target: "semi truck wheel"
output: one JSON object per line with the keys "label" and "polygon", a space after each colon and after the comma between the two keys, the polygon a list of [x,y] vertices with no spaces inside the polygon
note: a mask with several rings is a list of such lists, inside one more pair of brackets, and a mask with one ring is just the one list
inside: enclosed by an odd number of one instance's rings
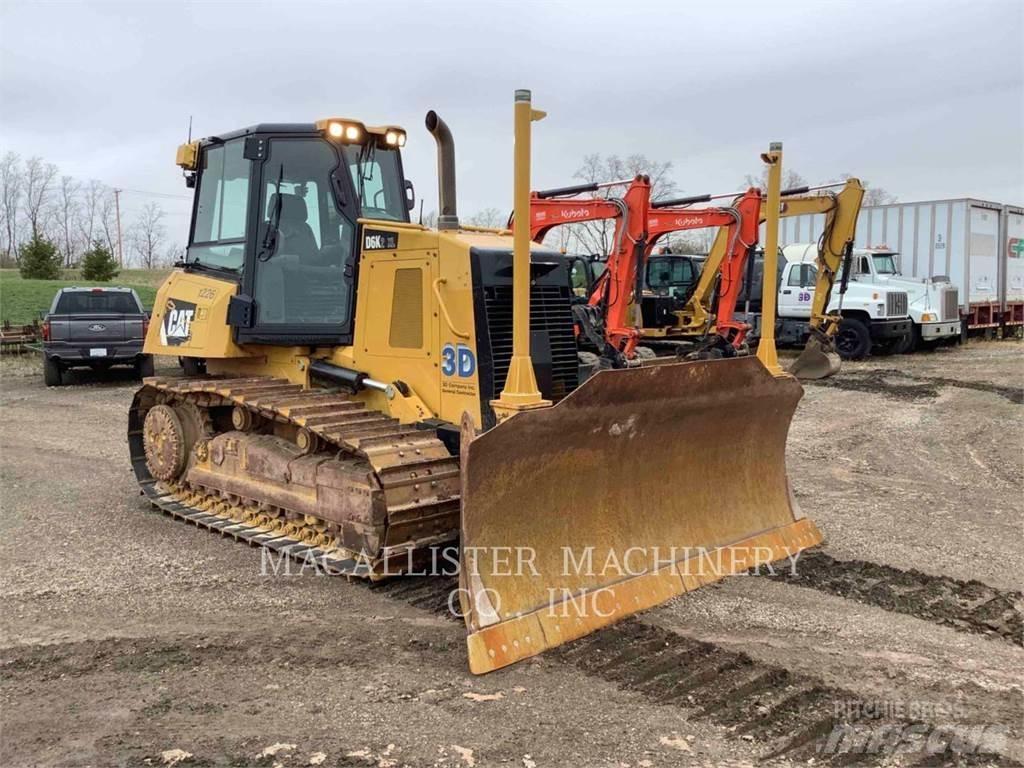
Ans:
{"label": "semi truck wheel", "polygon": [[44,356],[44,361],[43,365],[44,371],[44,382],[46,386],[62,386],[62,372],[58,363],[54,360]]}
{"label": "semi truck wheel", "polygon": [[866,357],[870,352],[872,344],[868,325],[863,321],[857,318],[846,317],[842,319],[835,340],[836,349],[842,359],[857,360]]}
{"label": "semi truck wheel", "polygon": [[912,324],[911,333],[896,343],[892,353],[897,354],[908,354],[912,353],[916,350],[921,339],[920,329],[916,324]]}

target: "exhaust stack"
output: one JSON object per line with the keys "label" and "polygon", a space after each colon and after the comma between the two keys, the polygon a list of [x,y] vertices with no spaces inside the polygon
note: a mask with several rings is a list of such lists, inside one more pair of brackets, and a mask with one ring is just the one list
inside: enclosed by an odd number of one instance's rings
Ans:
{"label": "exhaust stack", "polygon": [[459,228],[456,200],[455,154],[453,137],[449,128],[443,119],[431,109],[426,115],[425,122],[426,128],[433,136],[437,144],[439,197],[438,230],[455,230]]}

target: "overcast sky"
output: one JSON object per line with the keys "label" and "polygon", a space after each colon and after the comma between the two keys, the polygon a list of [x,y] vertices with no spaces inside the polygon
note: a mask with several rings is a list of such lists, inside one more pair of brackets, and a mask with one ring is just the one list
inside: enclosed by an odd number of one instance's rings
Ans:
{"label": "overcast sky", "polygon": [[513,89],[532,88],[535,106],[550,113],[535,129],[534,187],[568,185],[584,154],[640,154],[674,163],[674,178],[685,193],[729,192],[759,166],[758,154],[772,139],[785,142],[785,165],[815,182],[849,172],[908,200],[971,196],[1024,205],[1024,0],[922,2],[803,0],[708,2],[472,2],[194,3],[25,3],[0,1],[0,150],[42,155],[72,176],[167,197],[125,193],[127,213],[153,199],[162,203],[184,242],[188,193],[172,160],[192,114],[197,137],[267,121],[308,121],[335,115],[407,127],[406,170],[429,209],[436,206],[435,145],[423,127],[424,112],[433,107],[451,124],[457,147],[460,213],[511,206]]}

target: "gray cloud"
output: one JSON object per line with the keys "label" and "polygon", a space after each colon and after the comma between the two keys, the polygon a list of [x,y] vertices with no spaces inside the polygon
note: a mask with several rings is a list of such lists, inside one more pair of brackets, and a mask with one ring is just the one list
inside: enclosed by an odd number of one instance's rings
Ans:
{"label": "gray cloud", "polygon": [[[1024,5],[1016,0],[961,2],[734,2],[726,4],[589,2],[163,3],[8,3],[0,5],[0,149],[43,155],[69,174],[131,189],[186,195],[172,157],[192,114],[198,136],[265,121],[305,121],[336,114],[405,125],[410,132],[405,164],[428,208],[436,198],[433,143],[421,126],[425,110],[435,107],[453,127],[458,148],[460,208],[467,212],[489,207],[508,209],[511,195],[511,97],[514,87],[532,87],[536,105],[551,115],[535,127],[535,186],[567,184],[584,154],[641,152],[674,162],[677,182],[687,192],[729,191],[758,166],[758,154],[772,139],[786,142],[786,164],[815,181],[850,171],[908,200],[968,196],[1024,203],[1024,58]],[[183,226],[187,200],[164,198],[169,227]],[[128,207],[146,202],[126,194]]]}

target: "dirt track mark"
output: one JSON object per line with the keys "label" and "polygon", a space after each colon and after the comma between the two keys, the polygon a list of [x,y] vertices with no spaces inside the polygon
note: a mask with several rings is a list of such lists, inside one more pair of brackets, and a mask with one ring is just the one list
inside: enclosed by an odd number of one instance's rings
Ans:
{"label": "dirt track mark", "polygon": [[873,393],[909,401],[938,398],[940,387],[951,387],[986,392],[998,395],[1017,405],[1024,404],[1024,388],[1003,386],[985,382],[970,381],[933,376],[916,376],[897,369],[878,369],[869,371],[845,371],[836,376],[820,380],[805,382],[805,384],[830,387],[843,390]]}
{"label": "dirt track mark", "polygon": [[[756,660],[742,652],[734,652],[629,618],[609,628],[552,651],[552,655],[592,675],[639,694],[659,705],[680,707],[723,726],[731,733],[762,746],[760,759],[810,760],[827,765],[876,765],[882,755],[876,751],[848,751],[852,741],[846,734],[859,730],[872,735],[888,731],[904,737],[910,725],[918,727],[926,736],[938,727],[927,723],[881,717],[868,720],[860,715],[871,710],[858,696],[810,677]],[[964,741],[959,748],[952,747],[944,753],[928,754],[922,751],[924,739],[905,742],[909,759],[920,758],[922,764],[961,764],[976,759],[983,764],[1017,765],[999,753],[985,752],[985,742]],[[823,750],[831,739],[848,750]],[[979,754],[970,754],[980,745]]]}
{"label": "dirt track mark", "polygon": [[765,575],[775,580],[810,588],[968,632],[1000,638],[1019,646],[1024,646],[1024,593],[999,590],[977,581],[964,582],[949,577],[929,575],[916,570],[903,570],[890,566],[858,560],[838,560],[821,551],[806,551],[800,555],[794,572],[790,569],[779,569]]}

